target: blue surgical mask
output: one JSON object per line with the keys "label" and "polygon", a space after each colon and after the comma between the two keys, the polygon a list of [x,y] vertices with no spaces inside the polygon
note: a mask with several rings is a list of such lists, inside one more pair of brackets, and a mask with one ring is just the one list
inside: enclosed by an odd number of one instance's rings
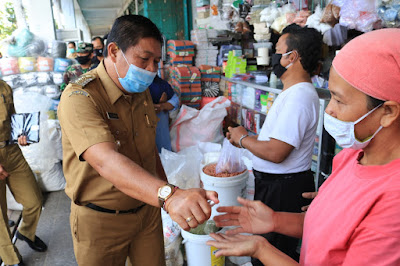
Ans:
{"label": "blue surgical mask", "polygon": [[75,48],[70,48],[68,49],[69,53],[73,54],[74,52],[75,54]]}
{"label": "blue surgical mask", "polygon": [[125,90],[130,93],[140,93],[146,90],[152,83],[157,73],[158,72],[151,72],[141,68],[129,63],[121,49],[121,51],[123,56],[125,60],[129,66],[129,68],[124,78],[121,78],[114,62],[114,66],[120,83]]}

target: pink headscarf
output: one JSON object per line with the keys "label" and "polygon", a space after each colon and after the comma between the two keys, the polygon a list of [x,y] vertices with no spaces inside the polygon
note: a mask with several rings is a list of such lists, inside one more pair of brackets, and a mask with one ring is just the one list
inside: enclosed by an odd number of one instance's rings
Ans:
{"label": "pink headscarf", "polygon": [[339,75],[352,86],[368,95],[381,100],[392,100],[400,103],[400,29],[381,29],[364,34],[352,40],[341,49],[333,61],[333,66]]}

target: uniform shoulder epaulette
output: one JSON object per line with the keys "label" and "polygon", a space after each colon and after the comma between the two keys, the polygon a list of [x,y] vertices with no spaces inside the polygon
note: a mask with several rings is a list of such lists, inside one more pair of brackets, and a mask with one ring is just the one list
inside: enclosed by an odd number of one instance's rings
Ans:
{"label": "uniform shoulder epaulette", "polygon": [[91,74],[85,74],[81,76],[76,80],[72,82],[71,83],[81,86],[82,88],[86,86],[87,84],[96,79],[96,76]]}

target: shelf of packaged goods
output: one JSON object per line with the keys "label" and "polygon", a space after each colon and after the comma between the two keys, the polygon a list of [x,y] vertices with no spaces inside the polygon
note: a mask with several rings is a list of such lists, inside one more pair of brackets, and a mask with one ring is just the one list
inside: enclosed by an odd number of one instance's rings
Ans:
{"label": "shelf of packaged goods", "polygon": [[[258,89],[269,92],[272,92],[278,94],[282,92],[283,86],[281,85],[277,85],[277,88],[271,87],[269,83],[270,82],[266,82],[258,83],[253,80],[243,81],[245,80],[240,80],[232,78],[226,78],[228,77],[221,76],[222,79],[229,82],[240,84],[240,85],[252,87]],[[321,88],[316,88],[316,90],[320,99],[327,100],[331,99],[330,98],[330,94],[329,90]]]}

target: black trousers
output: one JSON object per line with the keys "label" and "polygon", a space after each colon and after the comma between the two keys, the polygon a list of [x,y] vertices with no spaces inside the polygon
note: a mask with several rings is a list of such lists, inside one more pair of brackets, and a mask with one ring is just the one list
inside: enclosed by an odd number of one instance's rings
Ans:
{"label": "black trousers", "polygon": [[[315,186],[313,174],[311,170],[298,173],[284,174],[270,174],[257,171],[253,169],[253,172],[255,176],[255,196],[254,200],[260,200],[275,211],[294,212],[298,213],[301,212],[301,207],[310,204],[311,200],[302,198],[302,192],[311,192],[315,191]],[[267,234],[262,235],[273,245],[277,248],[297,261],[300,259],[297,250],[299,239],[272,232]],[[263,265],[259,260],[252,259],[252,263],[254,266]]]}

